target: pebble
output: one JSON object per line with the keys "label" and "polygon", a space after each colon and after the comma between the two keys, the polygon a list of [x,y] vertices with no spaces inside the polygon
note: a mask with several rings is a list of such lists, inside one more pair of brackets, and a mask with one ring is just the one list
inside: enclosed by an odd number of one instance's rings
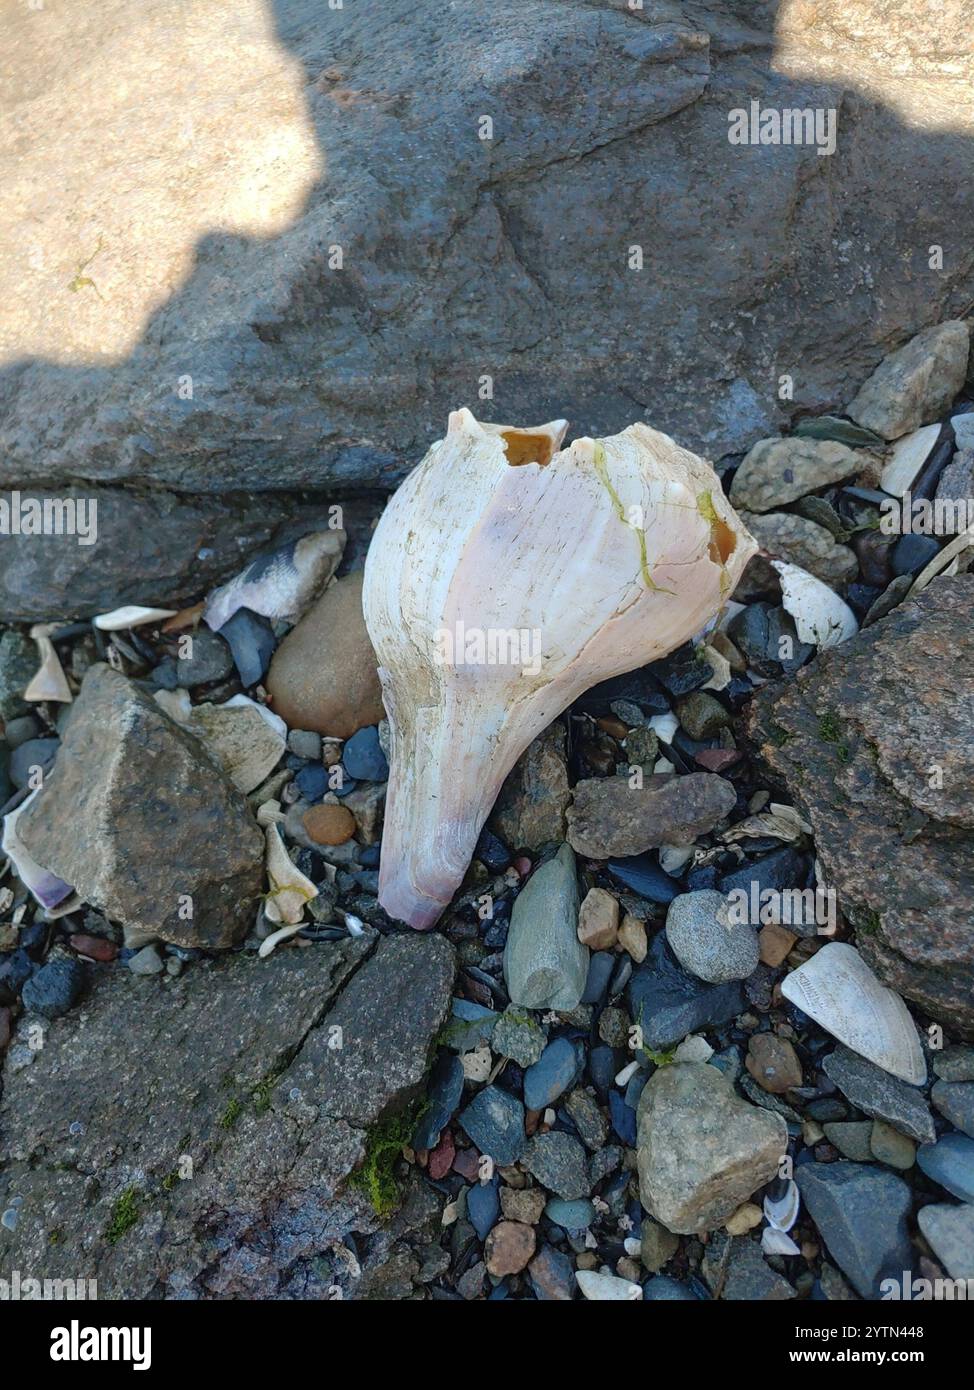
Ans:
{"label": "pebble", "polygon": [[623,916],[618,935],[618,943],[630,956],[635,963],[642,963],[645,959],[648,947],[647,934],[644,924],[637,918],[628,913]]}
{"label": "pebble", "polygon": [[876,1160],[896,1169],[906,1171],[914,1166],[916,1159],[916,1145],[914,1141],[901,1134],[886,1122],[878,1120],[873,1123],[870,1139],[870,1147],[872,1155]]}
{"label": "pebble", "polygon": [[925,1174],[950,1193],[967,1203],[974,1203],[974,1140],[966,1136],[950,1132],[935,1143],[921,1145],[917,1151],[917,1162]]}
{"label": "pebble", "polygon": [[773,968],[782,964],[798,939],[796,934],[777,924],[768,924],[762,928],[758,934],[759,951],[761,962]]}
{"label": "pebble", "polygon": [[607,866],[610,876],[635,893],[651,902],[662,905],[670,903],[681,891],[679,882],[666,874],[658,864],[655,857],[648,854],[612,859]]}
{"label": "pebble", "polygon": [[874,431],[887,440],[894,440],[938,418],[947,408],[963,386],[969,353],[969,334],[965,323],[954,320],[924,329],[901,348],[885,357],[858,392],[846,412],[855,422]]}
{"label": "pebble", "polygon": [[164,968],[164,964],[155,945],[147,945],[132,956],[127,962],[129,970],[135,975],[148,976],[161,973]]}
{"label": "pebble", "polygon": [[815,1162],[798,1165],[794,1175],[805,1207],[833,1259],[863,1299],[878,1299],[880,1279],[890,1273],[911,1269],[912,1257],[907,1221],[912,1205],[912,1194],[906,1183],[888,1170],[843,1160],[830,1164]]}
{"label": "pebble", "polygon": [[872,1162],[874,1157],[871,1145],[873,1122],[868,1121],[825,1123],[823,1128],[826,1138],[847,1159],[858,1162]]}
{"label": "pebble", "polygon": [[741,867],[728,873],[721,878],[718,885],[721,892],[727,894],[736,890],[742,890],[747,894],[755,893],[759,895],[766,890],[778,891],[792,887],[803,887],[807,874],[807,867],[804,857],[797,851],[787,846],[750,861]]}
{"label": "pebble", "polygon": [[432,1150],[462,1098],[464,1077],[462,1064],[456,1053],[442,1050],[431,1072],[426,1094],[426,1108],[418,1122],[412,1138],[412,1148],[419,1150]]}
{"label": "pebble", "polygon": [[664,658],[651,665],[652,676],[675,698],[701,687],[713,678],[714,671],[707,661],[701,649],[688,642]]}
{"label": "pebble", "polygon": [[647,1281],[643,1287],[643,1296],[646,1301],[696,1301],[695,1295],[683,1284],[676,1280],[664,1275],[659,1275]]}
{"label": "pebble", "polygon": [[603,889],[595,887],[589,890],[580,907],[577,932],[579,940],[592,951],[612,950],[618,938],[620,909],[617,899]]}
{"label": "pebble", "polygon": [[467,1190],[467,1198],[466,1202],[467,1216],[477,1235],[484,1242],[500,1216],[499,1180],[496,1176],[487,1182],[476,1184]]}
{"label": "pebble", "polygon": [[[329,771],[320,763],[306,765],[299,769],[295,776],[294,781],[304,800],[312,802],[317,802],[330,790]],[[336,793],[341,794],[347,789],[344,781],[342,787],[334,787]]]}
{"label": "pebble", "polygon": [[640,1258],[645,1269],[654,1274],[658,1273],[675,1254],[679,1247],[679,1237],[649,1217],[645,1217],[642,1222]]}
{"label": "pebble", "polygon": [[573,1085],[584,1067],[584,1050],[565,1037],[559,1037],[550,1042],[544,1049],[539,1060],[527,1068],[524,1075],[524,1103],[529,1110],[541,1110],[552,1104]]}
{"label": "pebble", "polygon": [[503,961],[504,975],[512,1004],[523,1008],[567,1011],[575,1008],[582,998],[588,970],[589,952],[577,938],[579,904],[574,855],[568,845],[563,845],[555,857],[536,870],[515,899]]}
{"label": "pebble", "polygon": [[347,772],[352,778],[375,782],[383,782],[388,779],[389,769],[385,755],[380,745],[377,726],[368,726],[359,730],[348,739],[343,748],[342,762]]}
{"label": "pebble", "polygon": [[586,1199],[567,1200],[556,1197],[550,1199],[544,1207],[544,1215],[554,1224],[572,1232],[586,1229],[594,1223],[597,1214],[593,1203]]}
{"label": "pebble", "polygon": [[801,1086],[803,1077],[801,1064],[793,1046],[788,1040],[770,1032],[754,1034],[749,1042],[745,1064],[749,1073],[765,1091],[779,1096],[794,1087]]}
{"label": "pebble", "polygon": [[731,724],[731,714],[715,697],[704,691],[694,691],[676,702],[676,712],[682,726],[691,739],[704,740],[717,736],[721,729]]}
{"label": "pebble", "polygon": [[931,1204],[921,1208],[918,1214],[918,1222],[920,1229],[936,1256],[952,1279],[974,1280],[974,1207],[969,1205]]}
{"label": "pebble", "polygon": [[767,438],[756,443],[742,461],[734,476],[729,494],[732,505],[739,510],[762,513],[774,511],[806,495],[855,475],[863,465],[860,455],[839,442],[793,436],[786,438]]}
{"label": "pebble", "polygon": [[536,1243],[535,1233],[532,1227],[521,1222],[505,1220],[495,1225],[485,1241],[485,1262],[488,1273],[496,1278],[518,1273],[525,1268],[535,1253]]}
{"label": "pebble", "polygon": [[24,983],[21,993],[21,998],[25,1010],[38,1013],[50,1020],[66,1014],[84,992],[88,978],[87,968],[80,959],[58,955],[50,959]]}
{"label": "pebble", "polygon": [[333,846],[344,844],[352,838],[356,829],[356,822],[354,816],[344,805],[320,804],[309,808],[302,816],[302,823],[309,838],[316,843]]}
{"label": "pebble", "polygon": [[12,1005],[20,995],[22,988],[35,969],[35,964],[25,950],[18,948],[3,954],[0,958],[0,1004]]}
{"label": "pebble", "polygon": [[459,1124],[478,1149],[503,1167],[517,1162],[523,1154],[526,1140],[524,1129],[524,1107],[518,1099],[496,1086],[489,1086],[479,1093],[459,1115]]}
{"label": "pebble", "polygon": [[242,684],[246,689],[260,682],[267,671],[277,643],[273,628],[268,619],[241,606],[220,630],[220,636],[229,647]]}
{"label": "pebble", "polygon": [[30,715],[20,717],[9,720],[4,725],[4,737],[8,746],[12,750],[31,739],[38,737],[41,732],[41,726],[37,719]]}
{"label": "pebble", "polygon": [[118,948],[115,943],[104,938],[82,934],[74,934],[69,939],[69,946],[79,954],[100,962],[111,962],[118,956]]}
{"label": "pebble", "polygon": [[931,1100],[935,1108],[957,1129],[974,1138],[974,1082],[950,1082],[939,1079],[934,1085],[931,1092]]}
{"label": "pebble", "polygon": [[501,1208],[504,1217],[511,1221],[521,1222],[530,1226],[536,1225],[544,1212],[546,1203],[546,1195],[541,1189],[533,1188],[516,1189],[506,1186],[500,1189]]}
{"label": "pebble", "polygon": [[289,751],[308,761],[317,762],[322,759],[322,739],[320,734],[315,732],[297,729],[292,729],[288,735],[287,744]]}
{"label": "pebble", "polygon": [[886,1121],[900,1132],[921,1143],[933,1141],[935,1134],[933,1120],[921,1093],[914,1087],[887,1072],[840,1044],[823,1062],[824,1072],[850,1102],[872,1118]]}
{"label": "pebble", "polygon": [[736,791],[731,783],[714,773],[696,772],[679,777],[666,774],[645,778],[642,787],[632,787],[624,776],[582,780],[575,785],[573,802],[568,809],[568,841],[577,853],[596,860],[636,856],[658,846],[689,844],[723,820],[736,805]]}
{"label": "pebble", "polygon": [[950,1082],[974,1082],[974,1048],[957,1045],[951,1045],[941,1051],[934,1052],[932,1061],[933,1069],[938,1078]]}
{"label": "pebble", "polygon": [[682,967],[697,978],[712,984],[717,984],[746,979],[759,964],[759,948],[757,932],[749,923],[725,924],[728,904],[721,893],[704,890],[678,895],[669,906],[666,919],[666,938]]}
{"label": "pebble", "polygon": [[575,1277],[582,1294],[588,1301],[637,1301],[642,1299],[643,1291],[640,1285],[612,1274],[586,1270],[577,1270]]}
{"label": "pebble", "polygon": [[430,1178],[435,1181],[442,1180],[452,1167],[455,1154],[455,1145],[452,1135],[449,1130],[445,1130],[439,1141],[429,1154],[428,1165],[428,1170]]}
{"label": "pebble", "polygon": [[612,1128],[622,1144],[629,1148],[635,1147],[637,1139],[637,1130],[636,1111],[626,1103],[623,1097],[616,1091],[609,1091],[609,1109]]}
{"label": "pebble", "polygon": [[37,671],[38,661],[36,644],[14,629],[8,629],[0,637],[0,721],[7,722],[30,714],[30,707],[23,698],[24,691]]}
{"label": "pebble", "polygon": [[540,1301],[571,1301],[575,1287],[574,1270],[569,1256],[551,1246],[545,1246],[528,1265],[528,1273],[533,1291]]}
{"label": "pebble", "polygon": [[939,551],[940,545],[937,537],[911,533],[901,536],[892,549],[891,561],[893,572],[897,575],[917,575]]}
{"label": "pebble", "polygon": [[492,1039],[492,1049],[500,1056],[506,1056],[523,1068],[529,1068],[539,1060],[545,1048],[546,1034],[542,1027],[523,1011],[510,1008],[498,1018]]}
{"label": "pebble", "polygon": [[188,689],[222,680],[228,677],[233,671],[235,662],[233,654],[224,637],[201,626],[197,631],[189,636],[190,650],[188,655],[177,657],[173,663],[174,685]]}
{"label": "pebble", "polygon": [[601,1149],[607,1138],[608,1128],[601,1110],[594,1098],[585,1090],[580,1087],[572,1091],[565,1101],[565,1108],[586,1147],[592,1151]]}
{"label": "pebble", "polygon": [[739,982],[710,985],[692,976],[682,968],[668,945],[665,933],[661,933],[652,941],[645,963],[634,972],[628,988],[630,1015],[642,1027],[644,1044],[654,1050],[665,1049],[677,1043],[688,1035],[729,1022],[744,1011],[744,998]]}
{"label": "pebble", "polygon": [[457,1290],[465,1301],[473,1301],[482,1297],[486,1269],[483,1262],[477,1262],[457,1280]]}
{"label": "pebble", "polygon": [[523,1167],[550,1191],[565,1199],[588,1197],[590,1188],[585,1151],[579,1141],[559,1130],[537,1135],[529,1143],[522,1159]]}
{"label": "pebble", "polygon": [[732,1236],[743,1236],[762,1223],[764,1218],[762,1208],[753,1203],[748,1202],[741,1205],[727,1220],[724,1224],[724,1229]]}
{"label": "pebble", "polygon": [[59,739],[51,737],[28,739],[13,750],[10,757],[9,772],[10,780],[17,789],[25,789],[36,769],[41,769],[42,774],[46,774],[53,766],[60,744]]}
{"label": "pebble", "polygon": [[848,546],[837,543],[832,533],[817,522],[791,513],[774,513],[763,515],[745,515],[742,519],[763,550],[803,569],[837,589],[857,576],[859,568],[858,558]]}

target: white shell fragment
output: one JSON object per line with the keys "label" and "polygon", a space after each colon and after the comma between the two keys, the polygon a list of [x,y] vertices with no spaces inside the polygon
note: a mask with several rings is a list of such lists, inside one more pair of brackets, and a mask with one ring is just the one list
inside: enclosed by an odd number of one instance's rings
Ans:
{"label": "white shell fragment", "polygon": [[301,930],[302,922],[283,926],[265,938],[258,949],[258,957],[262,959],[270,955],[282,942],[291,938]]}
{"label": "white shell fragment", "polygon": [[883,986],[856,949],[846,943],[830,942],[782,981],[781,992],[812,1019],[855,1052],[892,1074],[914,1085],[922,1085],[926,1078],[926,1064],[916,1027],[902,999],[891,990]]}
{"label": "white shell fragment", "polygon": [[264,901],[264,912],[267,919],[272,922],[295,925],[302,924],[305,904],[318,895],[317,886],[297,869],[288,854],[276,824],[270,824],[265,828],[266,846],[266,870],[270,889]]}
{"label": "white shell fragment", "polygon": [[889,458],[883,469],[880,482],[882,490],[897,498],[902,497],[911,487],[930,454],[941,432],[940,423],[923,427],[899,439],[892,447]]}
{"label": "white shell fragment", "polygon": [[772,1226],[768,1226],[762,1231],[761,1240],[761,1248],[765,1254],[786,1255],[792,1256],[801,1254],[800,1248],[790,1236],[783,1231]]}
{"label": "white shell fragment", "polygon": [[705,643],[699,649],[702,657],[715,673],[701,688],[705,690],[721,691],[730,683],[732,673],[729,660],[714,648]]}
{"label": "white shell fragment", "polygon": [[[3,817],[2,849],[10,860],[18,876],[38,903],[51,914],[60,915],[73,909],[62,907],[74,894],[73,887],[36,862],[20,839],[16,822],[38,794],[39,788],[33,791],[23,802]],[[56,912],[59,907],[64,910],[60,913]]]}
{"label": "white shell fragment", "polygon": [[639,1284],[633,1283],[616,1275],[588,1270],[577,1270],[575,1276],[579,1287],[584,1297],[590,1301],[638,1301],[643,1299],[643,1290]]}
{"label": "white shell fragment", "polygon": [[956,572],[955,560],[968,548],[974,548],[974,525],[959,533],[933,557],[916,578],[906,597],[911,598],[924,589],[938,574]]}
{"label": "white shell fragment", "polygon": [[24,699],[30,703],[48,701],[71,704],[73,697],[58,656],[51,640],[51,632],[56,630],[54,625],[40,624],[30,628],[30,635],[37,645],[40,667],[27,686],[24,692]]}
{"label": "white shell fragment", "polygon": [[781,583],[783,607],[793,618],[800,641],[826,649],[846,641],[858,631],[858,623],[850,607],[826,584],[800,567],[778,560],[771,560],[771,564],[778,573]]}
{"label": "white shell fragment", "polygon": [[342,559],[346,542],[346,534],[341,528],[312,533],[288,543],[269,553],[259,555],[239,574],[211,594],[202,618],[213,631],[218,630],[242,607],[273,620],[296,622],[331,579]]}
{"label": "white shell fragment", "polygon": [[772,836],[787,842],[797,841],[803,833],[810,835],[812,828],[793,807],[778,803],[770,803],[768,810],[750,816],[732,826],[719,837],[724,843],[732,843],[742,839]]}
{"label": "white shell fragment", "polygon": [[648,720],[648,725],[661,741],[669,745],[680,726],[676,715],[670,711],[664,714],[654,715]]}
{"label": "white shell fragment", "polygon": [[286,726],[279,716],[244,695],[235,696],[221,705],[210,703],[192,705],[187,690],[157,691],[154,698],[166,714],[200,740],[233,783],[246,794],[260,786],[278,764],[286,746]]}
{"label": "white shell fragment", "polygon": [[800,1192],[793,1179],[789,1179],[784,1193],[777,1200],[765,1195],[763,1202],[764,1215],[770,1226],[782,1232],[787,1232],[793,1227],[797,1219],[800,1207]]}
{"label": "white shell fragment", "polygon": [[393,741],[378,899],[389,914],[418,928],[431,927],[451,899],[468,867],[476,840],[509,770],[534,737],[591,685],[659,659],[692,638],[718,613],[757,546],[723,495],[711,465],[642,423],[605,439],[580,438],[562,450],[563,420],[532,428],[480,424],[467,409],[451,413],[446,439],[436,443],[393,496],[375,532],[366,563],[362,606],[378,664]]}
{"label": "white shell fragment", "polygon": [[121,607],[110,612],[96,616],[93,621],[95,627],[103,631],[120,631],[159,621],[175,616],[176,610],[163,609],[130,605]]}

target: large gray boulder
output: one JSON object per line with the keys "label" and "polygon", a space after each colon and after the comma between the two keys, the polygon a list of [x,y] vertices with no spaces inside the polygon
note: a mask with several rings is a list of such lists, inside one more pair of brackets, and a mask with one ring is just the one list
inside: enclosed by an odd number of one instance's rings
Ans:
{"label": "large gray boulder", "polygon": [[[641,417],[716,456],[775,434],[794,413],[844,405],[886,353],[923,328],[961,313],[974,296],[971,262],[946,245],[941,268],[929,256],[974,212],[967,64],[974,42],[959,0],[917,13],[909,1],[648,0],[640,9],[575,0],[458,0],[447,7],[389,0],[380,8],[263,0],[194,7],[191,24],[180,0],[42,8],[1,0],[6,116],[2,143],[0,485],[135,482],[192,492],[393,483],[443,429],[448,409],[466,401],[491,418],[530,420],[568,414],[577,432],[606,433]],[[836,152],[822,156],[814,144],[730,144],[728,114],[756,99],[765,107],[837,110]],[[779,399],[779,376],[793,377],[793,399]]]}
{"label": "large gray boulder", "polygon": [[[447,1015],[454,974],[453,948],[439,935],[380,938],[370,934],[335,944],[280,950],[267,962],[241,956],[191,966],[179,980],[138,978],[119,966],[102,970],[84,1004],[48,1026],[41,1049],[17,1033],[6,1055],[0,1109],[0,1209],[17,1212],[13,1228],[3,1230],[7,1266],[53,1278],[97,1279],[99,1298],[308,1298],[363,1296],[392,1255],[412,1259],[400,1236],[426,1244],[440,1236],[438,1199],[407,1190],[403,1212],[380,1219],[364,1193],[346,1181],[366,1158],[376,1127],[395,1117],[421,1094],[435,1036]],[[342,1242],[351,1230],[372,1237],[359,1263]]]}

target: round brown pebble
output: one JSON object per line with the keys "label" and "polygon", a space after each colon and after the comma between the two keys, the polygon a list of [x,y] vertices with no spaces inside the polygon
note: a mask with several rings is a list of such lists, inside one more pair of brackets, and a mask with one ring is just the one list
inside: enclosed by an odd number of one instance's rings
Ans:
{"label": "round brown pebble", "polygon": [[497,1277],[518,1273],[524,1269],[534,1254],[536,1242],[534,1229],[519,1222],[504,1220],[495,1225],[487,1238],[485,1246],[485,1259],[488,1272]]}
{"label": "round brown pebble", "polygon": [[753,1035],[749,1042],[748,1052],[745,1062],[748,1071],[763,1089],[772,1094],[782,1094],[790,1088],[801,1086],[803,1078],[801,1064],[793,1047],[788,1041],[770,1032]]}
{"label": "round brown pebble", "polygon": [[304,828],[310,839],[319,844],[328,845],[340,845],[351,839],[355,831],[356,825],[353,814],[345,806],[330,804],[324,804],[311,807],[304,815],[302,821]]}
{"label": "round brown pebble", "polygon": [[85,934],[75,934],[68,939],[73,950],[82,955],[96,961],[103,962],[109,962],[116,959],[118,952],[118,948],[115,943],[104,938]]}

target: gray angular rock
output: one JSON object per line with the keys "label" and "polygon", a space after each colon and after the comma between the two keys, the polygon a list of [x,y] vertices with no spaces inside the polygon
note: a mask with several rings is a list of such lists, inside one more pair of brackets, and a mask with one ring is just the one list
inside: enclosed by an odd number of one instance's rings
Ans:
{"label": "gray angular rock", "polygon": [[962,320],[951,320],[925,329],[884,359],[860,389],[848,407],[847,413],[853,420],[890,440],[894,440],[938,418],[958,394],[965,381],[970,349],[969,330]]}
{"label": "gray angular rock", "polygon": [[974,1279],[974,1205],[930,1204],[921,1208],[918,1214],[919,1227],[938,1260],[952,1279]]}
{"label": "gray angular rock", "polygon": [[536,851],[551,843],[561,843],[565,837],[565,810],[571,798],[566,759],[564,726],[557,720],[533,740],[504,782],[490,818],[490,827],[510,849]]}
{"label": "gray angular rock", "polygon": [[827,529],[813,521],[794,514],[773,512],[765,515],[743,514],[742,519],[763,550],[776,557],[803,568],[834,588],[838,588],[858,575],[859,561],[849,546],[838,544]]}
{"label": "gray angular rock", "polygon": [[573,800],[568,812],[568,840],[576,853],[595,859],[633,856],[664,844],[688,844],[711,829],[731,811],[737,799],[733,784],[713,773],[697,772],[680,777],[664,774],[647,777],[641,787],[631,787],[628,778],[617,776],[579,781],[575,786]]}
{"label": "gray angular rock", "polygon": [[970,1137],[974,1137],[974,1082],[949,1082],[941,1080],[935,1083],[931,1092],[931,1101],[938,1111],[947,1118],[954,1127]]}
{"label": "gray angular rock", "polygon": [[569,846],[563,845],[555,857],[536,870],[515,899],[503,960],[504,975],[511,1001],[515,1007],[569,1011],[578,1005],[584,992],[590,952],[577,939],[579,901],[574,856]]}
{"label": "gray angular rock", "polygon": [[[243,954],[195,964],[177,980],[139,980],[123,969],[97,971],[85,1004],[50,1025],[29,1069],[6,1064],[0,1115],[0,1204],[19,1194],[24,1215],[15,1233],[4,1232],[6,1252],[24,1269],[42,1269],[51,1278],[94,1277],[101,1298],[324,1298],[333,1284],[347,1297],[364,1296],[372,1271],[388,1262],[403,1229],[427,1222],[438,1235],[439,1204],[408,1186],[400,1213],[381,1218],[348,1179],[365,1158],[371,1129],[420,1095],[431,1048],[448,1006],[454,966],[451,947],[440,937],[380,938],[371,934],[301,950],[280,950],[267,962]],[[331,1252],[352,1231],[373,1233],[360,1275]]]}
{"label": "gray angular rock", "polygon": [[642,1029],[644,1045],[654,1050],[665,1049],[698,1030],[726,1023],[744,1011],[745,1005],[743,990],[738,982],[709,985],[691,976],[681,967],[662,932],[654,938],[643,965],[634,971],[628,987],[628,999],[631,1017]]}
{"label": "gray angular rock", "polygon": [[912,1205],[910,1189],[903,1180],[883,1169],[842,1160],[832,1164],[810,1163],[796,1167],[795,1177],[804,1205],[837,1264],[863,1299],[879,1299],[883,1277],[901,1279],[903,1271],[912,1268],[912,1253],[906,1221]]}
{"label": "gray angular rock", "polygon": [[747,979],[758,966],[760,954],[757,930],[748,923],[728,923],[721,918],[726,916],[727,900],[723,894],[712,890],[699,890],[677,896],[668,907],[665,928],[668,942],[681,965],[694,976],[709,983],[717,984]]}
{"label": "gray angular rock", "polygon": [[[974,1039],[974,998],[970,986],[974,963],[974,811],[970,793],[974,772],[974,633],[969,617],[974,599],[974,576],[938,577],[923,592],[802,671],[796,681],[759,691],[747,710],[748,734],[775,789],[781,789],[813,827],[815,848],[844,916],[857,928],[856,946],[884,983],[945,1025],[951,1035]],[[942,786],[932,786],[930,768],[942,769]],[[950,679],[931,681],[931,671],[950,672]],[[888,866],[882,875],[875,872],[877,862]]]}
{"label": "gray angular rock", "polygon": [[644,1087],[637,1111],[637,1146],[640,1193],[643,1206],[667,1230],[688,1235],[718,1228],[758,1188],[774,1176],[787,1145],[787,1127],[782,1117],[749,1104],[737,1096],[730,1081],[715,1066],[694,1062],[670,1064],[657,1070]]}
{"label": "gray angular rock", "polygon": [[262,882],[264,840],[244,799],[194,737],[166,717],[155,702],[125,677],[104,664],[89,669],[66,726],[54,769],[18,822],[19,835],[35,860],[74,886],[80,897],[114,920],[184,946],[223,949],[240,940],[253,922]]}
{"label": "gray angular rock", "polygon": [[771,512],[814,491],[853,476],[863,465],[864,461],[858,452],[834,441],[812,439],[800,436],[764,438],[751,448],[734,475],[729,496],[733,505],[742,511],[754,513]]}
{"label": "gray angular rock", "polygon": [[847,1099],[871,1118],[887,1122],[900,1132],[921,1143],[932,1141],[935,1135],[933,1119],[922,1094],[919,1090],[858,1055],[841,1044],[823,1061],[823,1069]]}
{"label": "gray angular rock", "polygon": [[797,1296],[794,1287],[768,1264],[758,1242],[747,1237],[731,1237],[725,1232],[716,1232],[708,1242],[703,1265],[703,1272],[715,1297],[728,1301],[787,1301]]}
{"label": "gray angular rock", "polygon": [[570,1135],[560,1131],[550,1131],[530,1139],[522,1160],[522,1166],[529,1172],[547,1189],[568,1200],[588,1197],[591,1187],[585,1151],[582,1145]]}
{"label": "gray angular rock", "polygon": [[917,1152],[917,1162],[924,1173],[947,1191],[967,1203],[974,1203],[974,1141],[967,1136],[952,1132],[942,1136],[936,1143],[921,1145]]}
{"label": "gray angular rock", "polygon": [[[0,637],[0,719],[5,723],[28,714],[32,708],[23,698],[24,690],[36,672],[39,664],[36,644],[15,630],[6,630]],[[4,536],[0,553],[6,553],[12,538]],[[17,617],[4,606],[0,610],[7,619]],[[29,537],[30,541],[36,541],[36,537]]]}
{"label": "gray angular rock", "polygon": [[518,1099],[496,1086],[488,1086],[478,1093],[458,1117],[458,1122],[479,1150],[502,1166],[517,1162],[522,1156],[526,1141],[524,1126],[524,1107]]}

